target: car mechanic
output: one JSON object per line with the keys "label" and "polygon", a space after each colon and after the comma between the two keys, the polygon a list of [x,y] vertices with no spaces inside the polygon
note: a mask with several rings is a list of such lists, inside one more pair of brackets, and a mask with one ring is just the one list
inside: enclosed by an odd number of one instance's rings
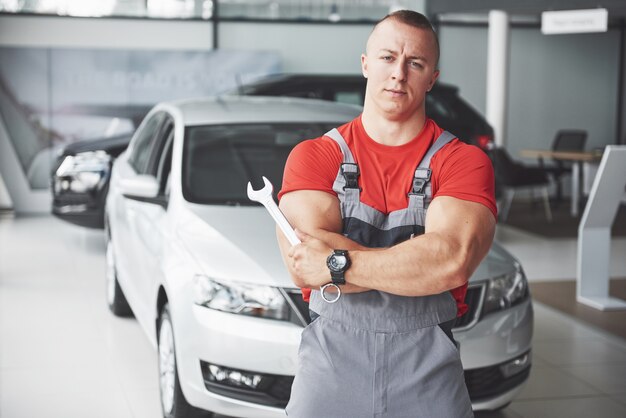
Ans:
{"label": "car mechanic", "polygon": [[391,13],[376,24],[367,41],[366,52],[361,55],[361,70],[368,83],[361,116],[317,139],[301,142],[290,154],[285,169],[282,189],[279,195],[281,209],[303,242],[292,247],[280,232],[276,233],[284,260],[295,284],[303,289],[303,296],[309,300],[312,322],[303,330],[299,353],[299,362],[286,414],[295,417],[386,417],[463,418],[473,416],[460,358],[451,330],[454,320],[468,309],[464,302],[468,279],[490,248],[495,231],[496,215],[493,167],[484,152],[455,138],[425,116],[425,97],[438,78],[439,43],[428,18],[416,12],[404,10]]}

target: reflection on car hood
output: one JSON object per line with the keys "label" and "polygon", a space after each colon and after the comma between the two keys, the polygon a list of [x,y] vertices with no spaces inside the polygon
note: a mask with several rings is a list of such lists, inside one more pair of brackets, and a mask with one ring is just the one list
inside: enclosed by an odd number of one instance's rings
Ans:
{"label": "reflection on car hood", "polygon": [[[265,209],[259,206],[231,206],[186,204],[190,211],[178,221],[177,233],[186,248],[190,251],[204,274],[219,280],[229,279],[234,281],[295,288],[283,263],[276,240],[275,223]],[[470,282],[480,281],[512,272],[515,268],[515,259],[495,241],[490,251],[471,277]]]}
{"label": "reflection on car hood", "polygon": [[274,222],[263,206],[233,206],[184,204],[191,211],[185,211],[185,216],[178,220],[177,233],[183,244],[195,259],[203,273],[217,280],[226,279],[242,282],[295,288],[283,263],[277,244]]}

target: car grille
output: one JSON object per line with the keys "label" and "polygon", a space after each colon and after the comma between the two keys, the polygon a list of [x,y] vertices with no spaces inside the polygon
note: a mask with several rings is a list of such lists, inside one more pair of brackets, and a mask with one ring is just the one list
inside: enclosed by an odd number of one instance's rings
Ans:
{"label": "car grille", "polygon": [[84,193],[64,192],[60,192],[54,199],[54,204],[58,206],[66,205],[87,204],[92,202],[93,198],[90,194]]}
{"label": "car grille", "polygon": [[[462,316],[457,318],[453,327],[454,331],[470,328],[477,322],[480,317],[486,284],[484,283],[468,285],[465,302],[468,306],[468,311]],[[304,326],[310,323],[309,307],[308,303],[303,300],[301,290],[299,289],[283,289],[292,309],[292,318],[291,322]]]}
{"label": "car grille", "polygon": [[501,365],[496,365],[483,368],[465,370],[464,374],[465,378],[465,382],[472,402],[479,402],[502,394],[518,386],[527,379],[530,373],[531,367],[526,368],[520,372],[510,377],[505,377],[501,371]]}

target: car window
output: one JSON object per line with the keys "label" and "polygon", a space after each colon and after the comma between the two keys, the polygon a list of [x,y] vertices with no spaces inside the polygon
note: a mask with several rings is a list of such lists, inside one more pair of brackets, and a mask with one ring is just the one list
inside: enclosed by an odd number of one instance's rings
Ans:
{"label": "car window", "polygon": [[362,106],[364,101],[363,96],[361,92],[349,91],[337,91],[334,96],[334,101],[341,103],[356,105]]}
{"label": "car window", "polygon": [[145,173],[157,177],[159,173],[160,164],[165,147],[170,135],[172,135],[174,130],[174,121],[169,115],[165,115],[158,134],[156,135],[156,139],[152,142],[151,149],[151,153]]}
{"label": "car window", "polygon": [[293,91],[285,92],[279,94],[279,95],[284,96],[300,98],[302,98],[323,99],[323,98],[322,94],[318,91],[308,90],[297,90]]}
{"label": "car window", "polygon": [[255,204],[247,198],[247,181],[260,182],[262,176],[267,177],[275,187],[276,193],[282,183],[284,165],[291,149],[302,140],[318,137],[343,122],[339,121],[335,123],[297,123],[225,125],[188,127],[185,132],[183,164],[183,196],[189,201],[199,203],[245,205]]}
{"label": "car window", "polygon": [[169,197],[170,177],[171,169],[174,132],[175,131],[171,130],[165,143],[164,151],[161,156],[158,167],[157,178],[159,182],[159,193]]}
{"label": "car window", "polygon": [[454,101],[454,96],[444,96],[446,95],[437,96],[433,94],[428,94],[426,97],[426,108],[428,112],[430,117],[436,120],[439,119],[452,119],[456,118],[456,116],[452,104],[453,99]]}
{"label": "car window", "polygon": [[156,139],[163,116],[162,112],[151,116],[140,128],[134,141],[130,153],[129,162],[137,174],[145,174],[150,156],[151,152],[151,144]]}

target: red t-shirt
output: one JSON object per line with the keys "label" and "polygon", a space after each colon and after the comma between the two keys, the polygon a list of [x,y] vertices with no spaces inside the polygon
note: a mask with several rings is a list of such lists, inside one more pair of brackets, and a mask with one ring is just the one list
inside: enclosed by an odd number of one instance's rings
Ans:
{"label": "red t-shirt", "polygon": [[[366,132],[359,117],[338,128],[349,147],[360,170],[359,185],[362,189],[360,196],[362,202],[386,214],[408,207],[408,193],[411,189],[415,168],[430,147],[443,131],[434,121],[428,118],[422,130],[411,142],[398,146],[387,146],[374,141]],[[433,199],[439,196],[449,196],[483,204],[496,216],[497,212],[494,193],[494,176],[491,162],[485,153],[476,147],[454,139],[437,152],[431,160],[430,167],[432,171],[431,182]],[[343,159],[339,145],[329,137],[325,136],[302,142],[293,149],[286,163],[282,188],[278,197],[296,190],[319,190],[337,196],[332,187]],[[459,316],[466,312],[467,307],[464,300],[468,284],[450,291],[457,302]],[[304,300],[309,300],[310,289],[303,289]]]}

